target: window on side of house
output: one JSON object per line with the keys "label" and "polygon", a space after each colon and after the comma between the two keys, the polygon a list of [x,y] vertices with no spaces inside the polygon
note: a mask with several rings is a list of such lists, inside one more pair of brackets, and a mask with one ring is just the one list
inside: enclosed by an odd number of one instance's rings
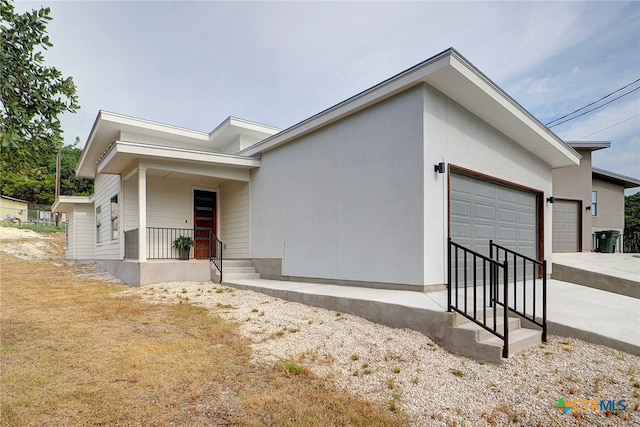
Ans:
{"label": "window on side of house", "polygon": [[597,216],[597,191],[593,190],[592,192],[592,196],[591,211],[592,216]]}
{"label": "window on side of house", "polygon": [[111,226],[111,239],[114,240],[118,239],[119,223],[119,219],[118,196],[116,193],[111,199],[110,204]]}
{"label": "window on side of house", "polygon": [[96,209],[96,243],[100,243],[101,241],[101,225],[102,219],[101,206],[97,206]]}

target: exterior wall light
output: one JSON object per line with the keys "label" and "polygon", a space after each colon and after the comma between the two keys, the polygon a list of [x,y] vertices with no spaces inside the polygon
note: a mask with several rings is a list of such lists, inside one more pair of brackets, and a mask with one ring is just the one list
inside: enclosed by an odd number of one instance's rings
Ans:
{"label": "exterior wall light", "polygon": [[440,163],[434,165],[434,172],[440,173],[441,174],[445,173],[446,169],[446,166],[444,162],[440,162]]}
{"label": "exterior wall light", "polygon": [[549,204],[550,202],[552,205],[555,201],[555,197],[553,196],[548,197],[546,200]]}

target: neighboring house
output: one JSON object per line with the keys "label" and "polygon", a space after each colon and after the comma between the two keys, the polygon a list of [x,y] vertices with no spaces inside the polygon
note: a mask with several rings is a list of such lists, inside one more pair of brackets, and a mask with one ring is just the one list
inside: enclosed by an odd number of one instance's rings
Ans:
{"label": "neighboring house", "polygon": [[183,233],[195,237],[194,258],[218,257],[218,250],[208,242],[210,232],[222,241],[224,259],[248,259],[263,277],[418,290],[447,283],[447,238],[486,254],[490,239],[537,259],[551,258],[551,204],[546,201],[552,194],[552,169],[580,164],[580,155],[538,121],[452,48],[283,131],[230,117],[210,134],[197,132],[100,111],[78,165],[77,176],[95,178],[95,194],[90,198],[57,200],[54,210],[66,212],[70,229],[69,259],[91,259],[134,286],[163,280],[209,280],[207,261],[173,261],[172,239]]}
{"label": "neighboring house", "polygon": [[28,218],[28,203],[27,201],[7,196],[1,194],[0,199],[0,220],[6,222],[22,224],[26,222]]}
{"label": "neighboring house", "polygon": [[610,148],[611,142],[568,142],[568,144],[582,155],[581,164],[553,170],[553,193],[555,201],[553,205],[553,252],[587,252],[597,249],[597,243],[593,237],[598,231],[613,230],[620,232],[616,250],[621,251],[624,226],[624,189],[640,186],[640,180],[592,167],[592,153],[597,150]]}

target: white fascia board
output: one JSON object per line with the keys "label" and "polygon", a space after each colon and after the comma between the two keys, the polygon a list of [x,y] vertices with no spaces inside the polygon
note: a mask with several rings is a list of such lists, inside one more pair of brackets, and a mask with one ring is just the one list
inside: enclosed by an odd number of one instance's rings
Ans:
{"label": "white fascia board", "polygon": [[79,204],[89,204],[93,203],[93,196],[59,196],[55,201],[51,209],[52,212],[68,212],[74,205]]}
{"label": "white fascia board", "polygon": [[188,129],[176,126],[161,123],[139,118],[136,118],[115,113],[107,112],[102,111],[101,119],[105,122],[111,122],[119,125],[122,127],[129,127],[148,131],[164,135],[181,137],[205,141],[209,139],[208,133]]}
{"label": "white fascia board", "polygon": [[98,114],[79,160],[76,170],[76,174],[81,177],[95,178],[96,163],[112,141],[104,133],[110,133],[110,131],[116,131],[119,136],[120,131],[127,131],[147,133],[151,135],[170,139],[171,137],[184,138],[205,142],[209,141],[209,133],[191,130],[174,126],[100,110]]}
{"label": "white fascia board", "polygon": [[219,165],[244,168],[254,168],[260,166],[260,159],[244,157],[239,156],[215,153],[171,147],[159,146],[121,141],[116,141],[98,164],[98,173],[118,173],[122,171],[107,170],[108,166],[114,162],[119,157],[125,156],[129,158],[150,159],[160,159],[184,161],[214,165]]}

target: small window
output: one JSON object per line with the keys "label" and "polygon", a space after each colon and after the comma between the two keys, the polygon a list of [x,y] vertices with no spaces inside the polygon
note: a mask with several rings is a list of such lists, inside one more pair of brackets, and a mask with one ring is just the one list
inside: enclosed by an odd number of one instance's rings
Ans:
{"label": "small window", "polygon": [[119,222],[118,215],[119,211],[118,206],[118,194],[112,197],[110,203],[111,225],[111,239],[114,240],[118,239]]}
{"label": "small window", "polygon": [[96,243],[100,243],[101,241],[101,223],[102,221],[101,206],[97,206],[99,207],[96,207]]}
{"label": "small window", "polygon": [[592,197],[591,212],[592,216],[597,216],[597,191],[593,190],[595,191],[592,191]]}

